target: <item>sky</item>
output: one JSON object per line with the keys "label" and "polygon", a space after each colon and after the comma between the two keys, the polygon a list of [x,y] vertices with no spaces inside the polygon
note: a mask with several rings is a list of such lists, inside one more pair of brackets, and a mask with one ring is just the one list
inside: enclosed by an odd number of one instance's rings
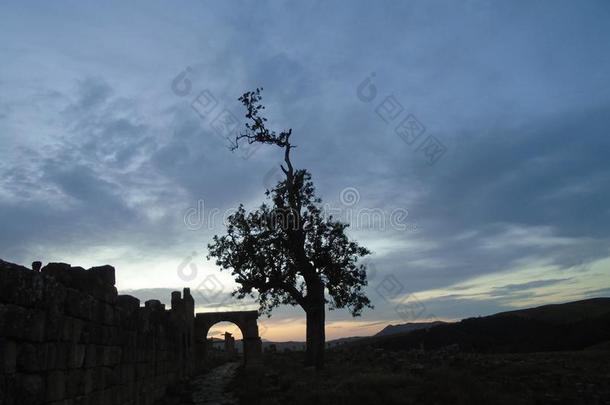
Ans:
{"label": "sky", "polygon": [[[232,299],[233,279],[205,258],[212,235],[225,233],[223,221],[240,203],[252,210],[265,201],[264,191],[278,180],[281,152],[271,147],[228,149],[226,138],[243,127],[244,113],[237,98],[244,92],[261,86],[270,126],[277,130],[293,128],[294,164],[311,172],[325,211],[351,224],[348,235],[370,249],[367,293],[375,307],[356,319],[343,309],[327,314],[327,338],[373,334],[389,323],[463,319],[512,309],[610,295],[610,33],[610,4],[606,1],[446,1],[232,2],[2,2],[0,12],[0,258],[22,264],[59,261],[85,267],[111,263],[116,269],[119,292],[168,302],[171,290],[190,287],[199,311],[257,309],[256,302]],[[304,312],[299,308],[282,307],[258,323],[264,340],[304,340]]]}

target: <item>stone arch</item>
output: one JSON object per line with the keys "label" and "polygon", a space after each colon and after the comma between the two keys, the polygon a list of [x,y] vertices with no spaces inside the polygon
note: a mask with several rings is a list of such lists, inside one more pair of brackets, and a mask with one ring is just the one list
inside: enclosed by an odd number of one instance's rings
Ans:
{"label": "stone arch", "polygon": [[198,361],[204,361],[207,351],[206,340],[208,332],[213,325],[220,322],[232,322],[241,330],[243,342],[244,362],[248,366],[259,362],[262,354],[262,343],[258,331],[258,326],[257,322],[258,316],[258,311],[230,311],[228,312],[216,312],[198,313],[195,315],[194,328],[194,335],[196,343],[198,347],[197,354]]}

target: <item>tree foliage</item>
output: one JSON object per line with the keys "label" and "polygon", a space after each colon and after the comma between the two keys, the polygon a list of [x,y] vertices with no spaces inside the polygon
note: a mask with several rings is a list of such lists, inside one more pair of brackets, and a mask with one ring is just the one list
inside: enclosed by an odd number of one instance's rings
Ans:
{"label": "tree foliage", "polygon": [[244,93],[240,99],[246,109],[246,131],[235,138],[233,149],[238,148],[241,142],[269,144],[282,148],[284,152],[284,162],[281,166],[285,178],[277,183],[272,189],[266,191],[267,201],[254,211],[247,213],[242,204],[228,219],[226,234],[220,236],[216,235],[208,246],[208,259],[213,257],[220,268],[230,270],[239,286],[234,293],[240,299],[247,295],[258,298],[261,312],[270,314],[273,308],[283,304],[302,306],[306,312],[310,309],[328,304],[330,309],[346,308],[355,316],[360,315],[363,309],[372,305],[363,290],[367,283],[366,266],[359,263],[360,258],[370,254],[369,250],[350,240],[346,234],[347,224],[325,216],[321,209],[321,199],[316,197],[314,185],[309,172],[303,169],[294,170],[291,160],[291,152],[295,147],[290,140],[292,130],[288,130],[277,133],[267,128],[266,118],[262,116],[261,89]]}

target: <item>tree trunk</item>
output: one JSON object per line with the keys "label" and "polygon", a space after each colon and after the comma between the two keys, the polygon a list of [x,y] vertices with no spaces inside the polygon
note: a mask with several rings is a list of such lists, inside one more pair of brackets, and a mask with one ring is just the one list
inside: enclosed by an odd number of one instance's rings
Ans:
{"label": "tree trunk", "polygon": [[305,366],[315,366],[317,370],[323,368],[324,362],[325,340],[325,305],[323,300],[321,303],[317,303],[309,306],[306,311],[306,353]]}

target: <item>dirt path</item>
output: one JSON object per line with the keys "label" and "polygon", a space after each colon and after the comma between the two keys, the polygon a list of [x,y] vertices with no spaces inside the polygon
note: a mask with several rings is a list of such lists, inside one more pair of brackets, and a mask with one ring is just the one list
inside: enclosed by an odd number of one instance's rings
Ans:
{"label": "dirt path", "polygon": [[226,391],[228,385],[234,377],[240,363],[235,362],[233,363],[227,363],[220,366],[201,376],[197,377],[193,380],[193,403],[197,405],[237,405],[238,401],[234,394]]}

